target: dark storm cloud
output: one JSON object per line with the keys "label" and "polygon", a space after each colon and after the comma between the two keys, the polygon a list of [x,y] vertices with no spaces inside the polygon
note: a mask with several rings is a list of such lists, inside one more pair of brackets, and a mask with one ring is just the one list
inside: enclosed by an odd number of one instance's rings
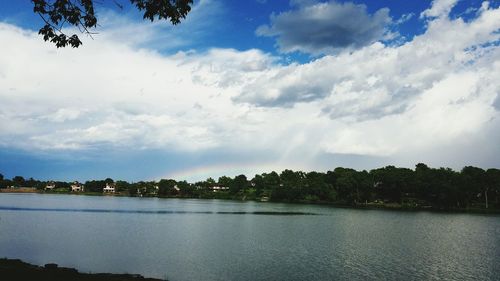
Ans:
{"label": "dark storm cloud", "polygon": [[348,2],[344,3],[338,3],[334,1],[319,3],[311,1],[295,1],[295,9],[271,16],[269,25],[260,26],[256,31],[257,35],[262,36],[277,37],[277,44],[282,52],[300,51],[306,53],[317,54],[333,52],[344,48],[355,49],[360,48],[382,39],[386,32],[386,26],[392,22],[389,13],[389,9],[385,8],[379,10],[373,14],[369,14],[365,5]]}
{"label": "dark storm cloud", "polygon": [[276,89],[277,93],[276,95],[268,95],[265,89],[254,85],[245,89],[241,95],[234,98],[233,100],[237,102],[245,102],[264,107],[283,107],[287,108],[292,107],[297,103],[302,102],[309,102],[323,98],[327,96],[333,86],[326,84],[297,83]]}
{"label": "dark storm cloud", "polygon": [[390,98],[377,104],[369,104],[367,107],[368,102],[364,99],[369,98],[369,96],[358,96],[357,98],[348,100],[331,105],[327,105],[322,108],[322,113],[327,114],[332,119],[336,119],[345,117],[349,117],[354,120],[359,121],[378,119],[389,115],[400,114],[404,113],[409,109],[414,97],[418,96],[421,92],[418,88],[408,87],[400,87],[388,88],[391,93]]}

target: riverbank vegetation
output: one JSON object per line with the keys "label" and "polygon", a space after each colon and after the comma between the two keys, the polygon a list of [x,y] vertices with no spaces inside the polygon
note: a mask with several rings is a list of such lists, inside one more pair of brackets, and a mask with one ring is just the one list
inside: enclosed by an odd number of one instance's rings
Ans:
{"label": "riverbank vegetation", "polygon": [[[113,195],[150,197],[226,199],[308,203],[320,203],[369,208],[423,209],[444,210],[500,210],[500,169],[485,170],[477,167],[468,166],[459,171],[446,168],[433,168],[421,163],[412,169],[389,166],[368,171],[360,171],[341,167],[325,172],[308,172],[285,170],[280,173],[274,172],[259,174],[251,178],[241,175],[234,177],[222,176],[215,180],[210,177],[206,180],[192,183],[170,179],[162,179],[158,181],[150,181],[130,182],[108,178],[104,180],[92,180],[84,183],[84,191],[78,194],[101,195],[107,186],[113,186]],[[0,173],[0,188],[9,189],[32,187],[39,192],[64,193],[71,193],[71,183],[59,181],[46,182],[33,179],[26,180],[20,176],[5,180]],[[49,190],[45,187],[49,184],[55,186]]]}

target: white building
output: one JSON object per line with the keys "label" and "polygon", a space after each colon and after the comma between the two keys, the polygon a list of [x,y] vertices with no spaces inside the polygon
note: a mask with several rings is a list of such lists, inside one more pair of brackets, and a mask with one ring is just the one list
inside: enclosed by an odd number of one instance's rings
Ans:
{"label": "white building", "polygon": [[52,182],[48,182],[45,188],[45,190],[53,190],[55,187],[55,183],[51,181]]}
{"label": "white building", "polygon": [[106,187],[103,190],[104,193],[114,193],[115,191],[115,184],[113,183],[110,184],[106,183]]}
{"label": "white building", "polygon": [[84,191],[84,186],[77,181],[76,181],[72,184],[71,185],[71,191],[74,192],[79,192]]}
{"label": "white building", "polygon": [[229,190],[229,187],[219,186],[214,186],[213,188],[212,186],[212,190],[213,192],[224,191]]}

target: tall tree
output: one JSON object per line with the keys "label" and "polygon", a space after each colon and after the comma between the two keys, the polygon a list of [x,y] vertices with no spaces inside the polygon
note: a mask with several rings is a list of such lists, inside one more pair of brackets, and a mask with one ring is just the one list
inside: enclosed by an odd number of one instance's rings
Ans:
{"label": "tall tree", "polygon": [[25,184],[25,179],[21,176],[15,176],[12,180],[14,184],[14,186],[21,187],[19,186],[24,186]]}
{"label": "tall tree", "polygon": [[218,178],[218,185],[220,186],[229,187],[231,185],[232,179],[230,177],[226,176],[222,176]]}
{"label": "tall tree", "polygon": [[256,174],[252,180],[251,179],[251,184],[256,191],[256,196],[261,196],[263,191],[265,188],[265,184],[264,177],[261,175]]}
{"label": "tall tree", "polygon": [[183,181],[176,182],[179,189],[181,196],[186,197],[194,196],[195,190],[194,186],[186,181],[185,180]]}
{"label": "tall tree", "polygon": [[336,199],[336,194],[333,189],[333,185],[326,183],[326,176],[324,173],[314,172],[310,172],[306,174],[305,181],[305,185],[306,189],[305,191],[307,195],[316,200],[321,200],[325,201],[332,200],[332,201]]}
{"label": "tall tree", "polygon": [[116,191],[127,191],[129,188],[130,184],[128,182],[120,180],[119,180],[117,181],[116,181],[115,185]]}
{"label": "tall tree", "polygon": [[243,175],[240,175],[236,176],[229,187],[230,192],[233,193],[237,193],[241,191],[244,191],[248,186],[248,182],[246,176],[242,174]]}
{"label": "tall tree", "polygon": [[159,190],[158,191],[158,195],[163,196],[169,196],[177,194],[177,192],[175,188],[176,184],[176,181],[172,179],[161,179],[158,183]]}
{"label": "tall tree", "polygon": [[473,201],[477,201],[477,199],[483,196],[483,193],[487,187],[486,175],[484,170],[480,168],[471,166],[466,166],[461,170],[462,184],[462,191],[465,192],[467,199],[467,205],[470,205]]}
{"label": "tall tree", "polygon": [[[102,193],[105,186],[106,186],[106,182],[103,180],[93,180],[91,181],[86,181],[85,184],[85,191],[92,192],[97,192]],[[57,184],[56,185],[57,187]]]}
{"label": "tall tree", "polygon": [[274,171],[270,172],[272,173],[266,173],[262,174],[263,179],[265,187],[265,188],[273,190],[274,189],[278,188],[280,184],[280,178],[278,174]]}
{"label": "tall tree", "polygon": [[207,177],[206,183],[208,187],[214,187],[216,184],[216,182],[213,178],[209,177],[208,179]]}
{"label": "tall tree", "polygon": [[273,194],[274,197],[281,197],[290,201],[294,201],[298,200],[303,199],[305,191],[305,182],[306,174],[301,171],[294,171],[286,169],[280,175],[280,180],[281,184],[280,188],[276,190]]}
{"label": "tall tree", "polygon": [[[498,169],[488,169],[486,172],[486,177],[487,187],[484,194],[485,196],[485,207],[488,208],[489,206],[489,202],[488,200],[492,201],[495,203],[496,207],[500,206],[499,204],[500,187],[500,170]],[[490,195],[494,198],[488,198],[489,194]]]}

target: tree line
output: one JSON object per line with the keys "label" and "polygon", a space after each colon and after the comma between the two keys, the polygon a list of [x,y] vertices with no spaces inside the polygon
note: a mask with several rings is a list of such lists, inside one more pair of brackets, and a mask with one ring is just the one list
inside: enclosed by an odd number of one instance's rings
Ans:
{"label": "tree line", "polygon": [[[215,180],[211,178],[192,183],[170,179],[162,179],[158,181],[142,181],[130,183],[126,181],[115,181],[110,178],[103,180],[93,180],[85,182],[85,191],[101,193],[106,184],[114,184],[117,192],[124,195],[190,198],[217,198],[222,199],[265,200],[284,202],[307,202],[330,203],[349,206],[391,206],[408,208],[457,209],[486,208],[500,209],[500,169],[483,169],[467,165],[460,171],[455,171],[449,168],[432,168],[419,162],[414,169],[389,166],[368,171],[339,167],[327,172],[309,172],[285,170],[280,173],[274,172],[258,174],[251,179],[243,175],[232,177],[222,176]],[[33,187],[43,191],[47,183],[31,178],[27,180],[20,176],[5,180],[0,173],[0,188],[15,187]],[[53,182],[56,186],[56,190],[69,191],[71,182]]]}

